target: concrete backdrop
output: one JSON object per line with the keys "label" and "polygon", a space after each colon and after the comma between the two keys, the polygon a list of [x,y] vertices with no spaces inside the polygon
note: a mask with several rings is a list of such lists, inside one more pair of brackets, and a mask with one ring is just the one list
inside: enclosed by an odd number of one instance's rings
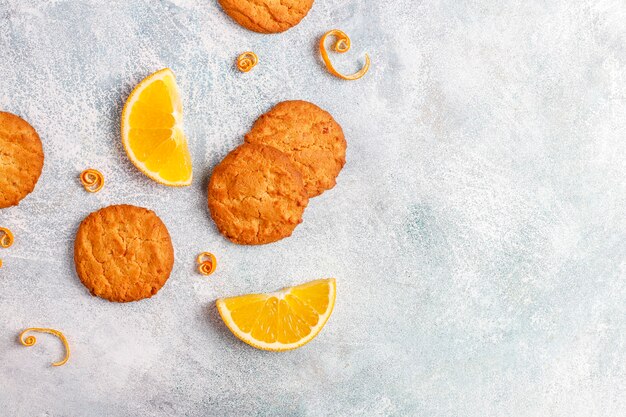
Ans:
{"label": "concrete backdrop", "polygon": [[[267,36],[246,31],[227,18],[215,0],[130,1],[0,0],[0,109],[24,116],[40,132],[47,157],[36,191],[16,207],[0,211],[0,225],[13,229],[18,240],[0,255],[0,416],[608,416],[626,416],[626,5],[623,0],[400,0],[396,1],[318,0],[302,24],[283,34]],[[237,247],[220,236],[206,211],[206,183],[215,164],[237,145],[258,115],[284,99],[307,99],[330,111],[344,128],[349,145],[348,160],[335,189],[311,201],[303,223],[289,239],[263,247]],[[90,296],[73,271],[72,250],[77,225],[89,212],[113,203],[130,203],[155,210],[170,229],[177,254],[171,279],[155,298],[121,306]],[[148,180],[131,165],[122,150],[118,130],[121,108],[132,87],[148,74],[168,65],[176,72],[184,98],[186,127],[193,156],[195,180],[191,188],[171,189]],[[232,337],[215,312],[214,301],[217,297],[269,290],[329,275],[338,278],[338,304],[324,331],[305,348],[281,354],[256,351]],[[345,30],[353,40],[353,52],[333,58],[345,73],[359,68],[365,51],[372,56],[372,70],[361,81],[345,82],[327,74],[317,54],[318,37],[333,27]],[[73,354],[66,367],[49,367],[63,352],[54,336],[41,336],[35,348],[19,346],[16,335],[28,326],[50,326],[66,332]],[[76,177],[87,166],[103,171],[107,187],[97,195],[85,194]],[[219,270],[208,279],[195,273],[194,255],[207,249],[219,256]],[[234,70],[234,57],[246,50],[256,51],[261,63],[247,75]]]}

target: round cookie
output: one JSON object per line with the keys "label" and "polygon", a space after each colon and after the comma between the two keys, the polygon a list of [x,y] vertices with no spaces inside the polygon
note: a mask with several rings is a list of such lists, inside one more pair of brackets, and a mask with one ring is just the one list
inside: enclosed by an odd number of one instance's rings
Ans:
{"label": "round cookie", "polygon": [[208,205],[212,216],[220,232],[235,243],[253,245],[270,243],[289,236],[301,221],[304,210],[308,203],[308,199],[301,175],[286,155],[272,147],[255,144],[243,144],[228,154],[214,170],[209,184],[208,195]]}
{"label": "round cookie", "polygon": [[247,143],[265,144],[276,148],[288,155],[294,164],[302,174],[308,196],[314,197],[335,186],[336,178],[346,162],[346,142],[342,129],[329,113],[311,103],[304,101],[286,101],[278,104],[272,109],[258,118],[251,130],[244,138]]}
{"label": "round cookie", "polygon": [[152,211],[139,207],[128,205],[115,205],[103,208],[92,213],[84,219],[80,226],[75,240],[74,255],[76,270],[80,279],[93,295],[115,302],[129,302],[151,297],[157,293],[169,278],[174,262],[174,251],[168,230],[159,217]]}
{"label": "round cookie", "polygon": [[314,0],[219,0],[222,7],[227,14],[242,26],[250,30],[261,33],[276,33],[285,31],[298,24],[307,14],[311,8]]}
{"label": "round cookie", "polygon": [[5,112],[0,112],[0,209],[17,205],[25,197],[33,191],[42,171],[44,159],[44,155],[41,141],[35,129],[23,119],[13,114]]}

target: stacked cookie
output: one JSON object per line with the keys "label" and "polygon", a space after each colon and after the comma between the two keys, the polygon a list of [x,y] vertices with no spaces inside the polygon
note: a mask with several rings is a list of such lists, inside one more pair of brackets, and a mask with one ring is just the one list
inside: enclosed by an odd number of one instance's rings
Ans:
{"label": "stacked cookie", "polygon": [[214,169],[209,185],[208,203],[211,214],[220,232],[235,243],[251,245],[271,243],[289,236],[302,220],[302,215],[310,197],[314,197],[335,186],[337,176],[345,164],[346,142],[342,129],[329,113],[311,103],[303,101],[286,101],[279,104],[259,118],[245,137],[245,143],[234,150]]}

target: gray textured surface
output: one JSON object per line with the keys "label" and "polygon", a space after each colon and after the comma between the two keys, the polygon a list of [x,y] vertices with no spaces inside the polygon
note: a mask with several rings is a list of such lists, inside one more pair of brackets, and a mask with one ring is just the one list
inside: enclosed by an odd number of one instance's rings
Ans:
{"label": "gray textured surface", "polygon": [[[18,207],[0,211],[0,224],[14,230],[18,242],[0,254],[5,264],[0,271],[0,415],[13,416],[403,415],[442,416],[621,416],[626,414],[626,9],[624,0],[482,0],[318,1],[300,26],[276,37],[255,34],[238,27],[223,14],[214,0],[138,1],[0,0],[0,108],[22,115],[36,127],[44,141],[46,164],[36,191]],[[239,142],[256,117],[279,100],[308,99],[329,110],[344,127],[349,143],[348,162],[335,189],[312,201],[294,237],[266,247],[240,247],[227,243],[217,232],[205,209],[205,186],[213,166]],[[176,264],[170,281],[154,299],[125,306],[91,297],[75,276],[71,255],[74,234],[81,219],[95,209],[113,203],[132,203],[156,210],[170,228],[176,249]],[[124,155],[118,134],[119,113],[129,91],[142,77],[165,66],[174,68],[184,95],[185,121],[195,164],[194,186],[179,190],[159,186],[138,173]],[[216,297],[267,290],[323,276],[338,277],[338,300],[334,314],[318,338],[302,349],[282,354],[260,352],[237,341],[223,326],[213,307]],[[343,82],[326,74],[316,54],[316,42],[324,31],[338,26],[352,36],[354,52],[337,58],[345,71],[355,70],[365,50],[372,55],[373,70],[359,82]],[[24,348],[15,340],[20,329],[35,325],[56,327],[66,333],[74,350],[69,364],[59,369],[48,366],[61,355],[60,342],[42,335],[36,347]],[[86,166],[101,169],[109,182],[97,196],[84,193],[76,178]],[[194,273],[194,255],[208,249],[219,255],[220,268],[207,279]],[[232,69],[235,56],[251,48],[262,62],[245,76]]]}

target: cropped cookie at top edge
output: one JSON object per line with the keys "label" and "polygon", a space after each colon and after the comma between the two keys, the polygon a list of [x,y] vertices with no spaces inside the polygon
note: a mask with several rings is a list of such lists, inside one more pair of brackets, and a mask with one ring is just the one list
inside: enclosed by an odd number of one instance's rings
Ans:
{"label": "cropped cookie at top edge", "polygon": [[301,171],[307,192],[309,197],[314,197],[335,186],[337,176],[345,164],[347,144],[342,128],[329,113],[314,104],[304,101],[286,101],[280,103],[257,119],[252,128],[245,136],[245,142],[268,145],[276,148],[288,155],[297,168]]}
{"label": "cropped cookie at top edge", "polygon": [[300,173],[285,154],[272,147],[255,144],[243,144],[228,154],[215,168],[210,180],[208,194],[208,204],[212,217],[221,233],[235,243],[250,245],[264,244],[274,242],[291,235],[296,226],[302,222],[302,215],[308,203],[308,199]]}
{"label": "cropped cookie at top edge", "polygon": [[314,0],[219,0],[220,4],[226,13],[234,20],[243,27],[256,32],[263,33],[277,33],[285,31],[296,25],[307,15],[313,4]]}
{"label": "cropped cookie at top edge", "polygon": [[18,205],[20,201],[33,191],[42,172],[44,160],[44,154],[42,144],[39,136],[33,127],[27,122],[18,116],[7,112],[0,112],[0,209]]}
{"label": "cropped cookie at top edge", "polygon": [[144,208],[128,205],[116,205],[106,207],[92,213],[83,220],[76,235],[74,250],[74,258],[76,270],[80,279],[93,295],[115,302],[129,302],[151,297],[159,291],[168,279],[172,270],[174,261],[174,251],[169,233],[165,225],[153,211]]}

